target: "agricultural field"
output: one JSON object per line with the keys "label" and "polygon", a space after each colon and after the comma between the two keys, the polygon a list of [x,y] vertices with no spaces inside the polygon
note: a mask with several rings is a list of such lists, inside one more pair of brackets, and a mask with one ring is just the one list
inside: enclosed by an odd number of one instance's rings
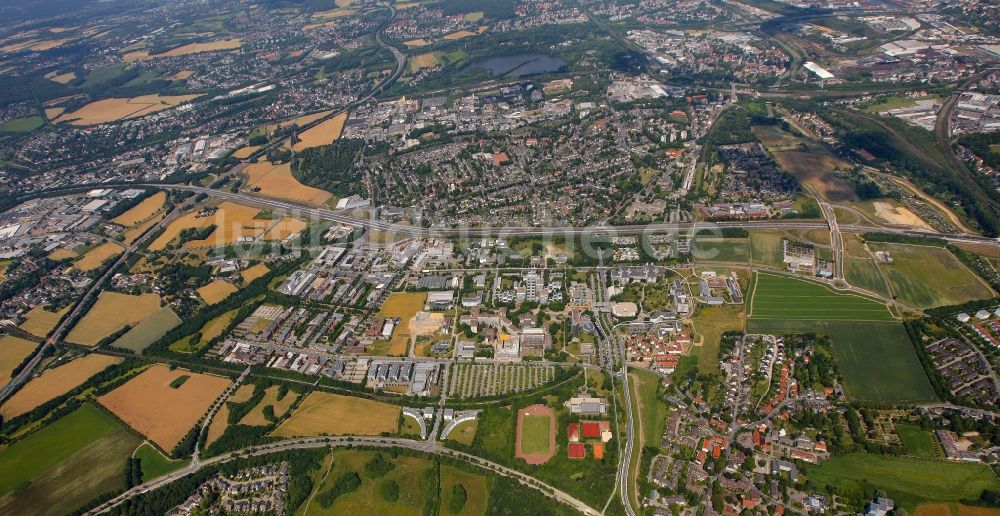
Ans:
{"label": "agricultural field", "polygon": [[110,416],[88,402],[76,410],[0,451],[0,513],[24,515],[72,513],[99,495],[124,488],[124,463],[141,440]]}
{"label": "agricultural field", "polygon": [[754,231],[750,233],[750,254],[752,263],[765,265],[774,267],[783,268],[782,243],[782,235],[775,232],[768,232]]}
{"label": "agricultural field", "polygon": [[256,192],[266,196],[284,199],[316,205],[323,205],[334,195],[329,192],[302,184],[291,174],[290,163],[274,165],[265,160],[245,166],[243,171],[247,176],[247,183],[245,189]]}
{"label": "agricultural field", "polygon": [[836,176],[833,170],[840,169],[849,169],[851,165],[834,156],[823,144],[812,140],[795,136],[782,130],[780,126],[769,125],[767,126],[753,126],[753,133],[761,141],[783,170],[789,173],[808,190],[816,191],[823,199],[830,201],[846,201],[856,199],[856,194],[851,183]]}
{"label": "agricultural field", "polygon": [[722,238],[704,237],[700,236],[695,238],[691,246],[692,252],[692,256],[699,261],[732,262],[744,263],[750,261],[750,254],[749,239],[745,238]]}
{"label": "agricultural field", "polygon": [[197,98],[201,95],[189,95],[163,96],[155,94],[129,98],[112,98],[95,101],[85,105],[74,111],[62,114],[52,122],[57,123],[68,122],[72,125],[79,126],[97,125],[121,120],[141,117],[169,109]]}
{"label": "agricultural field", "polygon": [[346,111],[329,119],[296,135],[299,141],[294,144],[295,150],[299,151],[310,148],[331,144],[339,138],[342,132],[348,116]]}
{"label": "agricultural field", "polygon": [[239,290],[236,286],[229,282],[220,280],[215,280],[195,290],[207,305],[214,305],[224,300]]}
{"label": "agricultural field", "polygon": [[6,420],[28,412],[45,403],[68,392],[82,384],[95,374],[102,371],[108,367],[122,362],[121,358],[97,354],[91,354],[71,360],[67,363],[45,370],[40,376],[33,378],[4,403],[0,409],[0,413]]}
{"label": "agricultural field", "polygon": [[938,247],[872,242],[868,246],[874,251],[889,251],[893,263],[879,263],[878,265],[887,275],[897,299],[912,306],[923,308],[959,304],[974,300],[993,298],[995,294],[984,281],[966,267],[946,249]]}
{"label": "agricultural field", "polygon": [[440,64],[440,61],[436,53],[432,52],[421,54],[412,57],[409,61],[407,68],[409,72],[413,73],[425,68],[432,68]]}
{"label": "agricultural field", "polygon": [[67,342],[88,346],[95,346],[105,338],[128,326],[135,325],[159,310],[160,300],[158,294],[142,294],[136,296],[107,291],[102,291],[98,299],[83,318],[79,320],[66,337]]}
{"label": "agricultural field", "polygon": [[107,241],[90,250],[83,256],[74,262],[74,267],[83,271],[90,271],[98,268],[107,260],[115,257],[124,252],[124,247],[120,244],[114,241]]}
{"label": "agricultural field", "polygon": [[261,263],[253,266],[241,272],[241,276],[245,284],[247,284],[265,275],[271,271],[265,264]]}
{"label": "agricultural field", "polygon": [[661,378],[657,375],[647,371],[637,370],[631,374],[640,409],[643,441],[647,445],[658,445],[663,434],[668,411],[668,407],[658,395],[658,389]]}
{"label": "agricultural field", "polygon": [[293,437],[323,435],[379,435],[387,432],[392,433],[397,431],[401,409],[397,406],[362,398],[332,394],[316,391],[307,396],[293,413],[270,434],[277,437]]}
{"label": "agricultural field", "polygon": [[123,233],[123,243],[126,245],[130,245],[145,233],[145,232],[165,218],[166,214],[162,212],[160,212],[147,220],[132,227]]}
{"label": "agricultural field", "polygon": [[10,335],[6,335],[0,338],[0,383],[5,383],[9,380],[14,369],[20,365],[23,361],[35,351],[39,344],[33,341]]}
{"label": "agricultural field", "polygon": [[5,121],[7,122],[0,123],[0,133],[4,132],[9,133],[27,133],[33,131],[42,127],[45,123],[41,116],[31,116],[33,117],[18,118]]}
{"label": "agricultural field", "polygon": [[183,353],[195,353],[208,346],[209,342],[217,337],[221,336],[232,321],[238,311],[234,309],[208,321],[196,334],[199,338],[194,342],[195,335],[185,337],[179,341],[171,344],[169,347],[172,351]]}
{"label": "agricultural field", "polygon": [[996,516],[997,510],[993,508],[971,506],[958,503],[922,503],[917,508],[915,512],[915,516]]}
{"label": "agricultural field", "polygon": [[51,312],[46,309],[44,305],[38,305],[26,314],[26,320],[18,327],[22,330],[38,337],[45,337],[56,327],[59,321],[69,310],[69,306],[65,307],[57,312]]}
{"label": "agricultural field", "polygon": [[256,388],[253,384],[244,384],[239,387],[230,395],[215,414],[207,429],[206,441],[206,445],[210,445],[223,435],[229,426],[229,404],[234,403],[238,404],[247,402],[252,398],[255,392]]}
{"label": "agricultural field", "polygon": [[854,294],[837,292],[826,286],[821,284],[797,278],[766,273],[756,273],[757,280],[749,297],[748,311],[750,320],[764,319],[841,320],[872,321],[892,321],[893,317],[885,305],[873,300]]}
{"label": "agricultural field", "polygon": [[828,485],[850,492],[859,492],[862,481],[886,491],[886,495],[895,500],[898,506],[910,511],[923,502],[957,502],[964,499],[977,499],[984,489],[1000,490],[1000,482],[987,465],[940,461],[929,462],[925,459],[868,454],[851,454],[834,457],[818,466],[809,466],[806,471],[808,478],[822,486]]}
{"label": "agricultural field", "polygon": [[221,51],[227,51],[239,49],[242,45],[242,38],[229,39],[206,42],[192,43],[180,46],[159,54],[151,55],[146,51],[136,51],[127,53],[123,55],[123,61],[129,62],[167,57],[174,57],[199,53]]}
{"label": "agricultural field", "polygon": [[119,216],[110,221],[127,228],[131,227],[147,219],[162,208],[166,201],[166,193],[161,191],[149,196],[138,204]]}
{"label": "agricultural field", "polygon": [[291,391],[286,391],[283,397],[279,397],[281,388],[277,386],[271,386],[265,390],[263,399],[242,418],[238,423],[242,425],[255,426],[265,426],[269,425],[273,422],[266,416],[265,411],[266,407],[270,407],[274,418],[280,418],[284,416],[295,401],[299,398],[299,394]]}
{"label": "agricultural field", "polygon": [[[171,451],[208,410],[215,401],[229,386],[231,381],[227,378],[192,372],[182,369],[171,370],[168,366],[156,364],[116,389],[98,398],[99,402],[123,421],[167,452]],[[175,388],[172,383],[185,376],[189,377]]]}
{"label": "agricultural field", "polygon": [[555,366],[517,365],[491,364],[455,364],[451,369],[449,375],[448,396],[454,398],[473,398],[515,393],[530,390],[541,386],[555,379]]}
{"label": "agricultural field", "polygon": [[233,152],[231,156],[238,159],[244,159],[248,158],[255,152],[260,149],[260,146],[247,146],[239,149]]}
{"label": "agricultural field", "polygon": [[113,342],[111,346],[130,350],[138,353],[142,351],[165,335],[171,330],[183,322],[179,316],[169,307],[164,307],[159,310],[133,327],[122,336]]}
{"label": "agricultural field", "polygon": [[939,442],[935,436],[931,431],[914,424],[900,424],[893,425],[897,434],[904,448],[906,454],[913,456],[932,459],[944,459],[944,453]]}
{"label": "agricultural field", "polygon": [[399,318],[399,323],[395,328],[389,346],[388,354],[392,356],[404,356],[407,352],[411,334],[411,319],[424,307],[427,297],[427,292],[392,292],[383,304],[377,314],[378,317],[387,318]]}
{"label": "agricultural field", "polygon": [[175,241],[184,229],[204,229],[215,224],[215,229],[205,240],[190,240],[182,246],[187,249],[219,247],[241,242],[247,239],[256,239],[267,235],[268,229],[278,224],[286,224],[281,221],[256,219],[261,210],[254,208],[229,202],[222,202],[212,215],[198,217],[198,210],[188,213],[169,224],[162,234],[149,244],[149,249],[155,251],[162,250]]}

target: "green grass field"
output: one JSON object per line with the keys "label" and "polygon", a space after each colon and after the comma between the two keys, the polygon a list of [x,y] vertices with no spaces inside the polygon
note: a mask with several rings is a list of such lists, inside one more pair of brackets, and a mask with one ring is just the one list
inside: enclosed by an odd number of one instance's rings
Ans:
{"label": "green grass field", "polygon": [[879,302],[854,294],[837,292],[824,285],[802,279],[765,273],[758,273],[756,283],[750,297],[749,311],[750,321],[770,318],[784,320],[794,319],[813,320],[828,320],[889,321],[894,319],[887,307]]}
{"label": "green grass field", "polygon": [[867,290],[884,296],[888,296],[888,291],[883,277],[874,261],[869,258],[862,258],[848,257],[845,263],[845,272],[846,280],[853,286]]}
{"label": "green grass field", "polygon": [[[464,516],[480,516],[486,514],[488,497],[488,487],[485,477],[457,469],[447,465],[442,465],[440,469],[441,473],[440,485],[441,489],[441,503],[440,514],[454,514]],[[456,486],[461,486],[467,495],[464,505],[453,501]],[[452,510],[453,502],[455,507],[458,511]]]}
{"label": "green grass field", "polygon": [[750,247],[752,262],[775,267],[782,267],[783,263],[782,246],[782,237],[780,234],[755,231],[750,233]]}
{"label": "green grass field", "polygon": [[170,460],[148,443],[143,443],[134,453],[134,457],[140,459],[140,464],[144,481],[148,481],[170,473],[187,465],[189,461],[181,460]]}
{"label": "green grass field", "polygon": [[664,400],[659,397],[657,393],[660,377],[652,372],[637,370],[632,373],[636,380],[638,399],[641,403],[641,416],[644,441],[647,445],[658,446],[664,430],[668,408]]}
{"label": "green grass field", "polygon": [[943,458],[943,454],[940,445],[932,432],[913,424],[896,424],[895,429],[905,450],[905,454],[925,458]]}
{"label": "green grass field", "polygon": [[[366,457],[365,463],[375,454],[370,452],[346,452],[334,456],[334,467],[320,491],[329,489],[337,478],[345,471],[352,470],[358,472],[362,480],[361,485],[355,490],[337,498],[331,506],[323,509],[314,500],[309,513],[391,515],[404,515],[420,513],[430,493],[423,484],[425,479],[435,466],[432,461],[417,457],[401,456],[394,458],[386,456],[386,460],[396,466],[383,476],[376,479],[369,479],[364,473],[363,467],[357,467],[357,458]],[[395,482],[399,487],[399,495],[397,500],[391,501],[385,499],[379,494],[378,485],[387,481]],[[350,460],[341,460],[342,455],[357,454]]]}
{"label": "green grass field", "polygon": [[456,426],[448,435],[448,439],[458,442],[465,445],[472,445],[478,426],[478,421],[473,420],[463,422]]}
{"label": "green grass field", "polygon": [[550,428],[553,423],[551,417],[547,416],[526,415],[523,417],[522,428],[521,451],[525,454],[546,454],[550,453]]}
{"label": "green grass field", "polygon": [[895,500],[898,505],[911,512],[920,502],[949,502],[964,499],[978,499],[984,489],[1000,489],[1000,482],[987,465],[971,464],[869,454],[851,454],[834,457],[819,466],[809,466],[806,470],[808,478],[822,486],[828,485],[849,491],[859,491],[863,483],[886,491],[887,496]]}
{"label": "green grass field", "polygon": [[908,304],[921,308],[926,308],[964,303],[969,301],[992,298],[994,294],[989,287],[946,249],[937,247],[872,242],[868,245],[873,251],[882,250],[890,252],[893,262],[879,264],[891,282],[897,299]]}
{"label": "green grass field", "polygon": [[124,73],[126,66],[125,62],[112,65],[98,69],[91,72],[86,75],[82,84],[81,87],[85,89],[93,87],[115,78]]}
{"label": "green grass field", "polygon": [[164,307],[139,323],[114,342],[111,346],[140,352],[161,338],[172,329],[183,322],[170,307]]}
{"label": "green grass field", "polygon": [[701,260],[724,262],[738,262],[742,263],[749,262],[750,258],[750,253],[749,240],[745,238],[719,238],[697,237],[695,242],[692,246],[692,252],[696,259]]}
{"label": "green grass field", "polygon": [[510,407],[499,407],[491,405],[486,407],[480,417],[477,431],[473,440],[473,448],[480,450],[487,457],[506,459],[514,457],[514,445],[515,415]]}
{"label": "green grass field", "polygon": [[722,334],[728,331],[743,331],[745,315],[742,305],[726,305],[715,307],[703,307],[698,310],[692,322],[696,339],[701,338],[701,346],[696,349],[698,354],[697,361],[699,370],[706,373],[718,370],[719,366],[719,355]]}
{"label": "green grass field", "polygon": [[85,404],[75,411],[10,446],[0,452],[0,514],[58,514],[71,513],[99,495],[123,488],[125,461],[141,440],[93,404]]}
{"label": "green grass field", "polygon": [[33,116],[29,117],[12,119],[0,124],[0,132],[21,133],[27,133],[36,130],[44,125],[44,119],[40,116]]}

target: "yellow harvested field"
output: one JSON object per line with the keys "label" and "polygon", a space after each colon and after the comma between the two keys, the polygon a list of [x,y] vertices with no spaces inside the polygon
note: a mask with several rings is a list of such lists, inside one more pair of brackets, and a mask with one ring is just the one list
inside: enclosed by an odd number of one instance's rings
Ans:
{"label": "yellow harvested field", "polygon": [[306,221],[293,217],[285,216],[269,228],[265,236],[266,240],[284,240],[299,234],[309,226]]}
{"label": "yellow harvested field", "polygon": [[215,414],[207,430],[206,445],[210,445],[223,435],[228,426],[229,410],[227,405],[223,404]]}
{"label": "yellow harvested field", "polygon": [[443,39],[448,40],[456,40],[478,35],[483,33],[489,26],[481,26],[475,32],[464,30],[455,32],[444,36]]}
{"label": "yellow harvested field", "polygon": [[182,70],[169,77],[170,80],[185,80],[193,76],[194,72],[190,70]]}
{"label": "yellow harvested field", "polygon": [[294,124],[300,127],[330,115],[333,111],[331,110],[328,110],[301,116],[276,123],[266,125],[265,128],[268,133],[273,133],[278,127],[288,127]]}
{"label": "yellow harvested field", "polygon": [[52,260],[58,261],[75,258],[79,255],[73,251],[65,248],[60,248],[51,252],[47,257]]}
{"label": "yellow harvested field", "polygon": [[238,290],[233,284],[225,281],[217,280],[197,289],[199,296],[210,306],[222,301]]}
{"label": "yellow harvested field", "polygon": [[31,51],[43,51],[59,47],[72,40],[74,38],[63,38],[52,40],[42,41],[34,44],[29,47]]}
{"label": "yellow harvested field", "polygon": [[92,249],[74,263],[74,267],[83,271],[90,271],[98,268],[108,259],[119,255],[124,251],[124,247],[120,244],[114,241],[108,241]]}
{"label": "yellow harvested field", "polygon": [[436,53],[430,52],[415,56],[408,62],[408,70],[411,72],[415,72],[425,68],[432,68],[438,65],[440,62]]}
{"label": "yellow harvested field", "polygon": [[128,228],[149,218],[164,206],[166,199],[166,192],[160,191],[148,197],[132,208],[112,220],[112,222]]}
{"label": "yellow harvested field", "polygon": [[160,309],[160,300],[158,294],[142,294],[137,296],[107,291],[103,291],[94,305],[87,313],[72,329],[66,338],[67,342],[88,346],[95,346],[103,339],[126,327],[136,324]]}
{"label": "yellow harvested field", "polygon": [[[232,382],[227,378],[198,373],[178,368],[173,370],[162,364],[156,364],[111,392],[98,398],[99,402],[121,420],[168,452],[174,449],[187,433],[205,414],[218,397],[224,393]],[[183,376],[188,376],[187,380],[177,387],[171,387],[171,383]]]}
{"label": "yellow harvested field", "polygon": [[342,8],[335,9],[319,12],[314,14],[313,17],[317,19],[323,20],[327,20],[337,18],[349,16],[354,14],[358,11],[356,9]]}
{"label": "yellow harvested field", "polygon": [[239,159],[244,159],[249,157],[261,147],[259,146],[247,146],[239,149],[233,152],[232,156]]}
{"label": "yellow harvested field", "polygon": [[250,400],[255,392],[256,388],[253,384],[244,384],[239,387],[227,398],[227,402],[240,403],[244,403]]}
{"label": "yellow harvested field", "polygon": [[92,376],[110,366],[122,362],[122,358],[98,354],[94,353],[74,359],[67,363],[45,371],[38,377],[31,380],[13,396],[5,402],[0,411],[0,415],[8,419],[26,413],[47,402],[70,391],[83,383]]}
{"label": "yellow harvested field", "polygon": [[263,397],[260,402],[245,415],[239,422],[239,424],[251,426],[266,426],[272,423],[264,416],[264,408],[271,405],[275,417],[280,418],[285,415],[293,403],[297,400],[299,395],[291,391],[287,391],[284,397],[279,400],[278,395],[281,389],[277,386],[271,386],[266,389]]}
{"label": "yellow harvested field", "polygon": [[130,98],[110,98],[91,102],[72,112],[62,114],[56,119],[52,121],[56,123],[68,122],[72,125],[84,126],[89,125],[96,125],[126,119],[136,118],[166,110],[199,97],[201,95],[189,95],[161,96],[156,94]]}
{"label": "yellow harvested field", "polygon": [[432,41],[425,39],[421,38],[419,39],[410,40],[405,42],[404,41],[404,45],[410,47],[418,47],[430,45]]}
{"label": "yellow harvested field", "polygon": [[58,117],[65,111],[66,107],[54,107],[52,108],[48,108],[44,109],[44,114],[47,119],[52,120]]}
{"label": "yellow harvested field", "polygon": [[26,314],[26,320],[19,327],[21,330],[41,338],[46,337],[56,326],[61,318],[68,312],[70,307],[67,306],[57,312],[51,312],[45,309],[44,305],[38,305]]}
{"label": "yellow harvested field", "polygon": [[343,130],[348,114],[344,112],[309,129],[296,135],[299,140],[295,145],[295,150],[301,150],[330,144],[339,138]]}
{"label": "yellow harvested field", "polygon": [[475,23],[479,22],[483,19],[484,15],[484,11],[480,11],[476,12],[472,12],[464,14],[464,20],[471,23]]}
{"label": "yellow harvested field", "polygon": [[407,354],[411,333],[410,324],[416,313],[422,310],[425,304],[427,296],[427,292],[392,292],[380,309],[377,315],[384,318],[399,318],[399,323],[395,328],[390,343],[389,355],[400,356]]}
{"label": "yellow harvested field", "polygon": [[302,202],[315,205],[322,205],[334,195],[329,192],[302,184],[292,175],[289,163],[274,165],[267,161],[260,161],[244,167],[243,171],[247,176],[247,182],[245,189],[258,192],[263,195],[283,199]]}
{"label": "yellow harvested field", "polygon": [[267,274],[270,270],[265,264],[261,263],[253,266],[241,272],[241,275],[245,283],[249,283]]}
{"label": "yellow harvested field", "polygon": [[145,51],[129,52],[123,56],[123,60],[127,62],[167,57],[174,57],[199,53],[219,51],[226,51],[238,49],[242,46],[242,38],[234,38],[209,42],[197,43],[192,43],[180,46],[160,54],[151,55]]}
{"label": "yellow harvested field", "polygon": [[193,240],[185,243],[183,247],[187,249],[206,247],[218,247],[249,240],[254,240],[263,235],[273,224],[271,220],[259,220],[254,218],[261,210],[229,202],[222,202],[213,214],[206,216],[198,217],[198,211],[188,213],[169,224],[164,232],[149,245],[150,250],[162,250],[169,244],[175,240],[184,229],[190,228],[203,229],[215,224],[216,228],[205,240]]}
{"label": "yellow harvested field", "polygon": [[160,222],[166,215],[165,213],[159,213],[146,221],[135,226],[123,233],[125,245],[130,245],[150,228]]}
{"label": "yellow harvested field", "polygon": [[67,84],[72,81],[77,77],[75,72],[72,71],[64,73],[58,74],[60,73],[51,72],[45,75],[45,78],[61,84]]}
{"label": "yellow harvested field", "polygon": [[273,431],[271,435],[279,437],[297,437],[323,435],[379,435],[385,432],[396,432],[401,411],[400,407],[367,399],[315,391],[310,393],[292,414]]}
{"label": "yellow harvested field", "polygon": [[4,384],[9,380],[14,369],[20,365],[39,345],[33,341],[9,335],[0,338],[0,384]]}
{"label": "yellow harvested field", "polygon": [[238,310],[232,310],[221,315],[211,320],[204,325],[201,330],[201,340],[207,342],[221,335],[232,321]]}
{"label": "yellow harvested field", "polygon": [[350,6],[354,4],[358,0],[335,0],[335,5],[340,8],[350,7]]}

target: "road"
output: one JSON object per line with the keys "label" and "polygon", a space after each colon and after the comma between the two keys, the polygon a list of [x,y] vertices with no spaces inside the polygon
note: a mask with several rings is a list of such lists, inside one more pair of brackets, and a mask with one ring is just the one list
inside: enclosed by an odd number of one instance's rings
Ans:
{"label": "road", "polygon": [[158,488],[195,473],[203,468],[245,458],[287,451],[331,447],[351,447],[362,446],[380,448],[405,448],[460,459],[498,474],[514,479],[523,485],[537,490],[553,499],[568,505],[581,513],[595,516],[601,514],[585,503],[526,474],[476,456],[436,445],[431,448],[423,441],[400,438],[382,437],[314,437],[291,439],[242,449],[193,463],[187,467],[134,487],[89,511],[88,515],[105,513],[132,497]]}
{"label": "road", "polygon": [[91,286],[83,296],[79,298],[73,309],[60,323],[21,371],[7,382],[0,391],[0,405],[32,376],[48,349],[52,347],[59,341],[75,322],[90,299],[99,293],[106,282],[133,253],[142,247],[147,239],[178,217],[197,196],[193,195],[175,208],[170,214],[158,223],[150,228],[139,238],[134,241],[118,258]]}

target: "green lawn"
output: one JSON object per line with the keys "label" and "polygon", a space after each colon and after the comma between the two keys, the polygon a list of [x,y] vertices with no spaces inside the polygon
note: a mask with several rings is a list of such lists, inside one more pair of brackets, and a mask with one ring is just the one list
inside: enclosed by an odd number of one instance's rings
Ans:
{"label": "green lawn", "polygon": [[116,347],[126,349],[136,352],[140,352],[164,336],[172,329],[183,322],[171,308],[164,307],[132,328],[121,337],[110,345]]}
{"label": "green lawn", "polygon": [[[343,471],[354,470],[362,479],[362,484],[355,490],[338,497],[330,507],[323,508],[314,500],[310,507],[310,513],[346,514],[359,515],[405,515],[421,513],[431,492],[425,482],[436,467],[432,461],[422,458],[405,456],[391,457],[383,453],[387,461],[391,462],[394,466],[389,472],[379,478],[373,479],[368,478],[363,469],[340,459],[343,454],[335,454],[334,459],[334,467],[320,491],[328,490],[335,480],[341,476]],[[399,497],[394,501],[386,500],[379,492],[379,484],[389,481],[394,482],[399,486]],[[373,453],[368,452],[364,456],[372,457]]]}
{"label": "green lawn", "polygon": [[84,81],[81,86],[82,88],[87,89],[98,85],[115,78],[124,73],[126,65],[125,63],[119,63],[92,71],[85,76]]}
{"label": "green lawn", "polygon": [[30,117],[12,119],[0,124],[0,132],[25,133],[33,131],[43,126],[45,122],[41,116],[32,116]]}
{"label": "green lawn", "polygon": [[847,257],[845,264],[845,270],[846,280],[853,286],[867,290],[884,296],[888,296],[887,288],[884,280],[877,266],[871,258],[863,258]]}
{"label": "green lawn", "polygon": [[[465,516],[480,516],[486,514],[488,497],[488,489],[486,480],[484,476],[457,469],[447,465],[442,465],[440,469],[441,473],[440,485],[441,489],[441,499],[440,514],[455,514]],[[466,494],[465,504],[455,499],[461,497],[456,495],[458,485]]]}
{"label": "green lawn", "polygon": [[755,231],[750,233],[750,247],[752,262],[775,267],[783,267],[782,241],[783,237],[779,234]]}
{"label": "green lawn", "polygon": [[124,472],[125,460],[141,441],[137,436],[95,406],[86,403],[75,411],[0,452],[0,484],[5,494],[0,497],[0,514],[32,515],[37,514],[65,514],[74,512],[98,496],[124,488]]}
{"label": "green lawn", "polygon": [[947,502],[965,499],[978,499],[984,489],[1000,489],[1000,482],[987,465],[971,464],[869,454],[851,454],[834,457],[821,465],[807,467],[806,472],[810,480],[822,485],[830,485],[846,491],[859,491],[863,484],[886,491],[887,496],[893,499],[906,510],[911,511],[921,502]]}
{"label": "green lawn", "polygon": [[550,453],[550,431],[552,420],[549,416],[525,415],[523,418],[521,449],[522,453],[527,454],[546,454]]}
{"label": "green lawn", "polygon": [[886,305],[859,295],[837,292],[823,284],[792,277],[758,272],[755,286],[750,296],[749,314],[751,322],[755,319],[851,320],[864,321],[891,321],[893,318]]}
{"label": "green lawn", "polygon": [[698,260],[716,261],[723,262],[738,262],[742,263],[749,262],[750,258],[750,253],[749,240],[745,238],[724,238],[696,237],[695,241],[692,247],[693,256]]}
{"label": "green lawn", "polygon": [[989,287],[946,249],[938,247],[874,242],[868,244],[873,251],[882,250],[890,252],[893,262],[878,264],[888,277],[893,286],[896,297],[901,301],[916,307],[925,308],[959,304],[974,300],[992,298],[994,294]]}
{"label": "green lawn", "polygon": [[658,446],[664,431],[668,407],[663,399],[658,396],[658,387],[661,380],[659,376],[647,371],[636,370],[632,374],[636,380],[637,397],[641,403],[641,416],[644,441],[647,445]]}
{"label": "green lawn", "polygon": [[134,457],[140,459],[140,464],[142,471],[143,480],[148,481],[170,473],[187,465],[189,461],[183,460],[170,460],[162,455],[161,453],[148,443],[144,443],[134,452]]}
{"label": "green lawn", "polygon": [[478,428],[473,440],[473,448],[487,458],[495,458],[501,460],[508,460],[514,456],[514,435],[515,415],[510,407],[499,407],[490,404],[483,411],[479,419]]}
{"label": "green lawn", "polygon": [[924,458],[943,458],[943,453],[937,440],[933,433],[929,430],[924,429],[917,425],[911,424],[896,424],[895,428],[907,455],[911,455]]}

